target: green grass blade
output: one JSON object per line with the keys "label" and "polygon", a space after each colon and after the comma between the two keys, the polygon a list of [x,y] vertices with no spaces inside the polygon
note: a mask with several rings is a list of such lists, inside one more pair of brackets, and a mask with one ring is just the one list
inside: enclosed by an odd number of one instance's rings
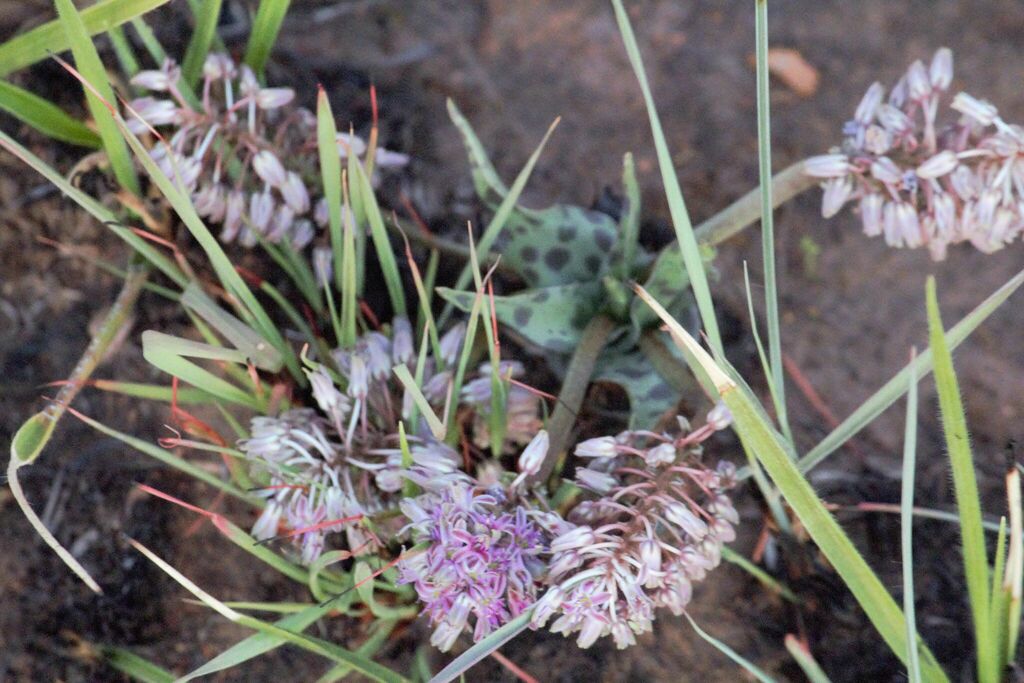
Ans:
{"label": "green grass blade", "polygon": [[143,354],[144,359],[155,367],[196,387],[208,392],[221,399],[257,410],[263,408],[263,402],[248,392],[191,362],[185,357],[220,360],[244,364],[246,360],[245,354],[237,350],[227,349],[196,341],[177,337],[153,330],[147,330],[142,334]]}
{"label": "green grass blade", "polygon": [[741,568],[760,582],[770,591],[795,604],[800,604],[801,600],[790,588],[773,577],[741,554],[724,545],[721,553],[722,559]]}
{"label": "green grass blade", "polygon": [[102,645],[97,648],[104,661],[111,667],[142,683],[172,683],[177,679],[174,674],[160,666],[126,649],[114,646]]}
{"label": "green grass blade", "polygon": [[[805,473],[814,467],[836,450],[903,396],[908,387],[908,376],[912,374],[920,379],[932,370],[932,352],[929,348],[894,376],[799,461],[800,470]],[[992,294],[955,325],[946,332],[946,343],[951,351],[957,347],[1012,295],[1024,282],[1024,269]]]}
{"label": "green grass blade", "polygon": [[238,612],[224,604],[205,591],[147,548],[136,541],[128,539],[132,545],[161,569],[205,604],[232,622],[265,634],[277,637],[284,641],[327,658],[335,662],[351,664],[359,672],[374,680],[386,683],[403,683],[406,679],[385,667],[329,642],[301,634]]}
{"label": "green grass blade", "polygon": [[113,91],[108,81],[106,72],[83,20],[71,0],[55,0],[56,7],[75,61],[76,69],[93,88],[84,88],[88,107],[98,130],[103,146],[116,178],[121,187],[136,195],[140,194],[140,187],[128,149],[120,133],[109,104],[115,102]]}
{"label": "green grass blade", "polygon": [[263,72],[267,60],[276,42],[278,34],[290,4],[290,0],[261,0],[252,27],[251,33],[244,57],[244,61],[259,75]]}
{"label": "green grass blade", "polygon": [[[891,651],[903,661],[907,657],[907,640],[904,616],[893,598],[814,491],[787,453],[782,440],[749,397],[679,323],[666,314],[663,318],[675,342],[681,347],[689,351],[688,360],[693,359],[710,378],[734,416],[734,427],[744,446],[752,450],[803,524],[808,533],[843,580]],[[921,649],[923,681],[948,681],[929,649],[923,644]]]}
{"label": "green grass blade", "polygon": [[[256,633],[246,638],[218,655],[200,667],[177,679],[178,683],[182,683],[234,667],[272,650],[287,642],[282,638],[264,633]],[[293,632],[300,633],[333,609],[330,605],[312,605],[297,613],[274,622],[275,626]]]}
{"label": "green grass blade", "polygon": [[84,124],[71,116],[49,101],[30,92],[0,79],[0,108],[43,134],[56,140],[89,148],[99,148],[101,144],[99,136]]}
{"label": "green grass blade", "polygon": [[703,327],[712,348],[719,354],[724,353],[710,290],[701,254],[687,209],[645,72],[638,45],[627,14],[620,0],[612,0],[616,18],[629,60],[637,77],[647,110],[666,196],[679,245],[701,316]]}
{"label": "green grass blade", "polygon": [[129,79],[135,75],[140,69],[135,52],[124,30],[121,26],[110,27],[107,33],[119,64],[124,75]]}
{"label": "green grass blade", "polygon": [[[55,53],[59,53],[69,49],[71,45],[59,20],[52,20],[7,41],[0,46],[0,78],[42,60]],[[81,11],[81,19],[88,36],[94,36],[142,15],[166,3],[169,0],[101,0]]]}
{"label": "green grass blade", "polygon": [[[476,248],[479,254],[488,255],[512,214],[521,195],[545,146],[561,119],[556,118],[517,176],[508,192],[504,194],[503,198],[480,238]],[[480,148],[480,153],[486,159],[478,140],[466,120],[452,100],[448,99],[449,113],[470,149]],[[465,290],[473,276],[471,265],[467,264],[460,273],[453,288],[457,291]],[[451,315],[452,306],[449,302],[445,307],[440,318],[442,327]],[[503,187],[499,179],[497,187]]]}
{"label": "green grass blade", "polygon": [[414,403],[427,421],[429,427],[434,437],[439,440],[444,440],[446,430],[444,425],[434,412],[407,367],[403,364],[392,368],[395,374],[403,385],[406,391],[410,393]]}
{"label": "green grass blade", "polygon": [[447,665],[437,674],[431,678],[429,683],[447,683],[461,676],[472,667],[527,628],[533,611],[529,609],[477,642]]}
{"label": "green grass blade", "polygon": [[806,647],[801,641],[791,634],[787,634],[785,638],[785,644],[786,648],[800,667],[803,672],[811,683],[831,683],[828,677]]}
{"label": "green grass blade", "polygon": [[989,636],[989,622],[988,565],[979,495],[965,416],[951,355],[943,331],[934,278],[930,276],[926,286],[930,344],[935,366],[934,370],[947,449],[949,456],[960,523],[966,582],[973,620],[978,658],[978,678],[983,683],[995,683],[999,677],[999,667],[995,656],[997,645]]}
{"label": "green grass blade", "polygon": [[908,382],[907,405],[905,427],[902,478],[901,513],[901,549],[903,588],[903,606],[906,619],[907,642],[915,645],[908,648],[907,665],[909,683],[920,683],[921,677],[919,656],[916,645],[916,624],[912,540],[916,453],[917,415],[917,380],[912,375]]}
{"label": "green grass blade", "polygon": [[621,260],[616,270],[616,275],[625,282],[633,276],[639,239],[640,215],[640,190],[636,176],[634,159],[632,153],[625,153],[623,160],[623,176],[622,180],[625,193],[625,203],[620,220],[620,243],[622,251]]}
{"label": "green grass blade", "polygon": [[712,636],[700,628],[687,611],[683,613],[695,631],[700,637],[713,646],[730,659],[744,669],[755,678],[762,683],[774,683],[774,680],[758,667],[740,655],[732,648],[720,640]]}
{"label": "green grass blade", "polygon": [[93,198],[71,184],[65,177],[4,132],[0,130],[0,147],[6,150],[20,159],[57,187],[64,194],[106,226],[177,285],[182,288],[186,287],[189,281],[176,264],[154,248],[152,244],[119,223],[113,213]]}
{"label": "green grass blade", "polygon": [[182,76],[189,86],[194,88],[202,75],[203,65],[216,35],[216,30],[222,7],[222,0],[203,0],[199,4],[195,15],[196,23],[182,62]]}
{"label": "green grass blade", "polygon": [[789,441],[793,441],[788,422],[785,396],[777,283],[773,218],[770,108],[768,61],[768,0],[755,0],[756,68],[757,98],[758,146],[761,205],[762,247],[765,295],[765,303],[771,376],[773,389],[772,396],[781,429]]}
{"label": "green grass blade", "polygon": [[374,247],[385,282],[394,315],[408,317],[404,289],[394,252],[391,246],[380,209],[372,186],[362,165],[358,162],[351,165],[356,171],[356,178],[349,178],[353,194],[359,194],[361,205],[366,214]]}
{"label": "green grass blade", "polygon": [[131,20],[131,24],[147,52],[156,65],[162,65],[167,58],[166,52],[162,45],[156,37],[155,34],[143,17],[138,17]]}
{"label": "green grass blade", "polygon": [[75,416],[89,426],[106,435],[116,439],[142,453],[149,456],[166,465],[207,484],[237,499],[252,505],[260,506],[264,501],[219,478],[203,468],[177,455],[173,451],[162,448],[150,442],[130,435],[112,428],[86,415],[80,413]]}

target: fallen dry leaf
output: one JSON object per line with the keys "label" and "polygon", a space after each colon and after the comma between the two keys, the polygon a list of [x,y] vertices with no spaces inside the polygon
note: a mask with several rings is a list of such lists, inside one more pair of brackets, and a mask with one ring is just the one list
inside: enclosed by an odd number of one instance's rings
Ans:
{"label": "fallen dry leaf", "polygon": [[816,92],[819,82],[819,73],[797,50],[788,48],[771,48],[768,52],[768,67],[769,71],[800,97],[809,97]]}

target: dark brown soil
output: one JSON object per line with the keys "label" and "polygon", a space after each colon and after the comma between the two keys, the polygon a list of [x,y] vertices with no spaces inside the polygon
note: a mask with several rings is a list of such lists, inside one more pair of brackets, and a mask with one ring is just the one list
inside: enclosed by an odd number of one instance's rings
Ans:
{"label": "dark brown soil", "polygon": [[[317,81],[329,88],[336,112],[350,112],[357,127],[367,122],[371,81],[381,95],[384,142],[415,157],[405,190],[431,224],[440,229],[478,218],[461,143],[445,116],[444,99],[451,96],[470,118],[504,178],[514,176],[554,117],[563,117],[526,191],[532,206],[561,201],[592,205],[608,186],[617,192],[623,152],[635,153],[644,197],[645,240],[658,245],[672,236],[644,112],[608,3],[591,0],[488,2],[361,0],[329,4],[295,0],[274,68],[310,99]],[[7,680],[119,680],[115,673],[85,659],[75,639],[126,646],[181,673],[193,668],[244,635],[215,614],[180,601],[184,593],[126,544],[125,534],[146,544],[222,599],[303,599],[302,590],[259,568],[188,514],[131,491],[142,480],[203,505],[213,505],[213,494],[68,418],[40,461],[20,475],[37,510],[53,507],[47,521],[105,587],[104,596],[92,596],[35,537],[6,490],[0,492],[0,678]],[[947,325],[957,320],[1020,268],[1020,244],[988,257],[960,247],[939,265],[922,252],[895,251],[860,235],[854,215],[823,222],[810,192],[777,212],[784,349],[838,417],[846,416],[905,363],[912,345],[925,346],[924,278],[934,272]],[[954,85],[997,103],[1006,120],[1024,121],[1024,13],[1013,0],[954,1],[772,3],[772,44],[796,49],[822,74],[818,92],[804,99],[775,82],[771,105],[776,168],[828,148],[870,81],[892,82],[914,58],[927,58],[941,44],[954,48],[957,70]],[[36,239],[41,235],[121,263],[126,253],[109,233],[42,188],[38,178],[4,155],[0,171],[0,444],[40,406],[41,384],[66,377],[86,342],[88,325],[116,295],[118,283],[83,260],[63,257]],[[628,3],[693,219],[708,217],[757,183],[752,3],[641,1]],[[691,612],[697,623],[781,679],[802,680],[781,644],[786,633],[802,633],[834,681],[901,681],[904,675],[842,586],[807,548],[785,548],[780,573],[805,600],[799,611],[771,597],[739,569],[726,564],[698,589]],[[636,648],[620,653],[603,644],[583,653],[556,635],[526,634],[502,650],[539,681],[736,681],[745,676],[679,619],[664,616]],[[956,355],[987,513],[1004,511],[1001,477],[1007,440],[1018,437],[1024,396],[1024,354],[1016,299],[993,316]],[[955,680],[971,679],[969,626],[955,526],[923,521],[914,526],[920,630]],[[902,407],[893,408],[816,470],[813,478],[824,498],[839,504],[898,501]],[[741,274],[747,259],[755,282],[760,278],[760,242],[752,230],[721,247],[714,289],[730,339],[729,357],[749,375],[757,376]],[[923,382],[917,504],[948,509],[953,503],[932,385]],[[899,534],[897,517],[842,512],[841,520],[899,600]],[[118,428],[156,439],[168,416],[162,408],[85,391],[75,407]],[[166,322],[171,309],[147,293],[131,335],[97,376],[156,379],[141,357],[137,332]],[[327,668],[324,662],[284,648],[217,680],[313,680]],[[790,382],[790,404],[798,445],[806,451],[828,432],[828,423]],[[0,2],[0,35],[7,36],[48,15],[47,3]],[[739,494],[745,526],[734,548],[749,556],[760,534],[760,507],[752,491]],[[58,70],[44,63],[18,78],[76,105]],[[4,119],[3,125],[63,169],[71,168],[75,150],[47,144]],[[419,625],[384,650],[382,660],[407,663]],[[469,675],[470,680],[512,680],[508,672],[490,659]],[[182,8],[164,14],[172,43]],[[735,443],[721,439],[719,454],[738,457]],[[800,245],[808,239],[821,249],[815,260]]]}

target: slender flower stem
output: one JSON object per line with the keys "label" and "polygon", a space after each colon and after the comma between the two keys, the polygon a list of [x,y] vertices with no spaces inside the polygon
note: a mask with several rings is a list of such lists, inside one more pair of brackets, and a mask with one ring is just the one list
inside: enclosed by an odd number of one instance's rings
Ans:
{"label": "slender flower stem", "polygon": [[[760,218],[762,209],[760,188],[756,188],[747,193],[724,209],[696,227],[695,232],[699,244],[714,246],[721,243],[740,232]],[[797,195],[817,185],[821,180],[808,176],[804,171],[804,161],[800,160],[774,175],[771,180],[772,208],[777,208]]]}
{"label": "slender flower stem", "polygon": [[533,476],[533,481],[544,481],[551,473],[556,463],[568,446],[572,428],[586,392],[597,361],[604,349],[609,336],[616,326],[614,321],[608,316],[601,314],[591,319],[583,331],[578,345],[570,362],[557,403],[551,417],[548,421],[547,428],[550,438],[548,453],[537,475]]}

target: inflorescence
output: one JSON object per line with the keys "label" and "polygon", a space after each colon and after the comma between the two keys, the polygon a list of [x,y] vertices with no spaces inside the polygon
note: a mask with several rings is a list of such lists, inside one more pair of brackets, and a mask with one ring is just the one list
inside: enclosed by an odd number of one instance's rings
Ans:
{"label": "inflorescence", "polygon": [[[227,54],[213,53],[206,58],[199,95],[192,97],[182,85],[180,67],[168,59],[160,69],[140,71],[131,79],[132,84],[154,93],[130,101],[129,128],[138,135],[152,128],[167,138],[167,144],[154,145],[150,154],[168,177],[178,178],[191,195],[197,212],[211,223],[221,225],[220,240],[253,247],[261,238],[275,244],[284,240],[298,249],[313,241],[316,226],[323,227],[328,223],[328,206],[320,194],[315,115],[294,103],[295,93],[291,88],[262,87],[250,67],[236,64]],[[340,157],[367,155],[367,144],[355,134],[339,133],[336,140]],[[402,167],[409,161],[405,155],[384,149],[373,151],[375,169]]]}
{"label": "inflorescence", "polygon": [[738,516],[726,492],[734,485],[735,468],[725,461],[710,470],[701,463],[701,443],[729,423],[727,411],[717,408],[704,426],[691,432],[683,420],[681,436],[634,430],[579,443],[574,454],[590,461],[576,470],[575,483],[585,494],[562,514],[548,507],[540,493],[528,485],[528,475],[536,473],[549,444],[543,431],[526,446],[518,461],[521,474],[512,481],[485,485],[477,481],[466,482],[401,503],[415,544],[399,561],[400,582],[413,584],[434,629],[432,644],[446,651],[461,633],[470,629],[476,641],[529,608],[533,629],[549,625],[552,632],[576,635],[578,646],[588,648],[599,638],[610,634],[620,649],[635,643],[635,636],[650,630],[658,607],[680,615],[692,597],[692,586],[720,563],[722,545],[734,539]]}
{"label": "inflorescence", "polygon": [[942,48],[936,52],[929,67],[916,60],[887,96],[881,83],[872,83],[858,106],[853,119],[845,124],[843,146],[806,161],[805,173],[823,179],[823,216],[833,216],[848,202],[857,200],[865,235],[883,235],[888,245],[895,247],[927,247],[935,260],[945,259],[948,245],[967,241],[984,253],[992,253],[1014,240],[1024,228],[1024,128],[1004,122],[993,105],[960,91],[948,106],[960,116],[954,121],[942,124],[938,119],[939,106],[953,79],[953,58],[950,49]]}

